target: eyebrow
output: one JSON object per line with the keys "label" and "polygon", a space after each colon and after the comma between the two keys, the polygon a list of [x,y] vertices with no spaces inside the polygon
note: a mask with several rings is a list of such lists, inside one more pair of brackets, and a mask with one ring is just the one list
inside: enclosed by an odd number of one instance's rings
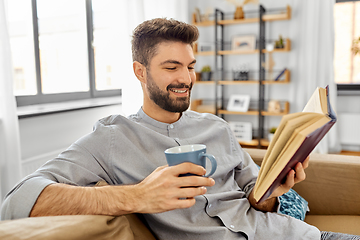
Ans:
{"label": "eyebrow", "polygon": [[[184,65],[180,62],[176,60],[170,60],[172,59],[168,60],[167,60],[161,63],[160,65],[163,65],[171,63],[169,64],[175,64],[183,66]],[[196,59],[195,59],[188,65],[194,64],[196,63]]]}

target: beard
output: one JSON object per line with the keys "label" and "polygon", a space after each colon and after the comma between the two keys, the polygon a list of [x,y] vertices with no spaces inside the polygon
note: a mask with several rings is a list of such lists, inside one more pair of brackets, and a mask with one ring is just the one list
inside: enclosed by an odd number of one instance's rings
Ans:
{"label": "beard", "polygon": [[[157,105],[161,108],[165,110],[170,112],[179,113],[183,112],[187,110],[190,104],[190,95],[192,87],[192,82],[189,86],[183,83],[179,84],[170,84],[167,86],[167,90],[166,92],[161,90],[156,84],[151,75],[149,71],[147,82],[147,88],[149,95],[150,99]],[[171,88],[188,88],[188,93],[189,93],[187,97],[177,97],[174,99],[171,98],[169,89]]]}

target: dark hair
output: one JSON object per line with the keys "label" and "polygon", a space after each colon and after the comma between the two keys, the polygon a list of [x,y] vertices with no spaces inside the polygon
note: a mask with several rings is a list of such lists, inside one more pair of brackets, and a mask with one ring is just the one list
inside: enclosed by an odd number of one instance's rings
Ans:
{"label": "dark hair", "polygon": [[158,44],[166,41],[170,41],[181,42],[192,45],[198,38],[199,34],[197,27],[189,24],[172,19],[160,18],[149,20],[142,23],[135,28],[133,32],[132,41],[132,53],[133,61],[137,61],[147,67],[152,57],[156,54],[157,46]]}

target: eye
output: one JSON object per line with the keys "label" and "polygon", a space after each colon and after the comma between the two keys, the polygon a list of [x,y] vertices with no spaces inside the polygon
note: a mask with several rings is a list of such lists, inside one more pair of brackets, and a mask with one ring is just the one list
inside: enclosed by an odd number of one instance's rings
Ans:
{"label": "eye", "polygon": [[176,67],[171,67],[173,68],[165,68],[168,70],[176,70]]}
{"label": "eye", "polygon": [[193,70],[195,68],[193,66],[189,66],[188,68],[189,70]]}

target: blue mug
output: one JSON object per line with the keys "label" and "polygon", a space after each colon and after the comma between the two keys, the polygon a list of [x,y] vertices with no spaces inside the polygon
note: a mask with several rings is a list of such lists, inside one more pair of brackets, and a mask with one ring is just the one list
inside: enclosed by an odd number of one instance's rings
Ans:
{"label": "blue mug", "polygon": [[[200,144],[194,144],[192,145],[184,145],[170,148],[166,150],[165,149],[165,154],[167,161],[168,165],[171,166],[177,165],[186,162],[190,162],[195,164],[200,165],[205,168],[206,168],[206,158],[208,158],[211,162],[212,167],[210,173],[209,173],[203,177],[208,177],[212,175],[213,175],[216,170],[217,166],[217,164],[216,160],[214,156],[210,154],[206,154],[206,145]],[[194,174],[187,174],[184,176],[192,175]]]}

